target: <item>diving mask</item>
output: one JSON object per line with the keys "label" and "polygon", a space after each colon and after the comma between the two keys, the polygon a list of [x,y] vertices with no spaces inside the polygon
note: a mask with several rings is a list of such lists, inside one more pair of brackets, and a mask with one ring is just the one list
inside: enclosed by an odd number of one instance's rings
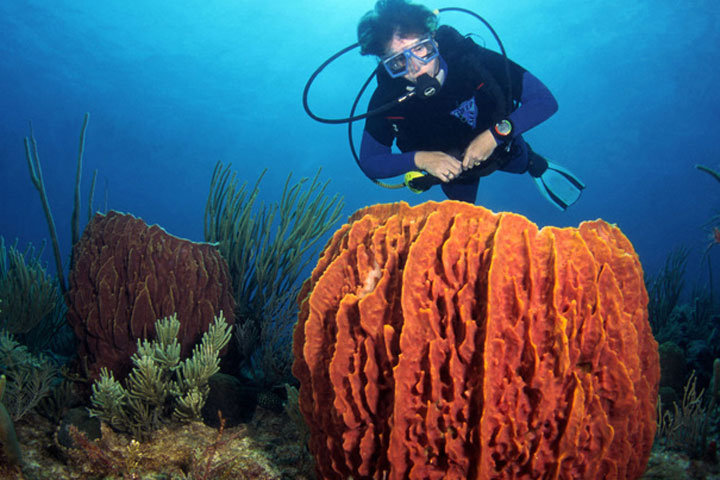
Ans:
{"label": "diving mask", "polygon": [[393,78],[397,78],[403,76],[408,73],[408,67],[413,57],[422,63],[426,64],[438,57],[439,53],[437,44],[432,37],[425,37],[402,51],[386,58],[381,61],[389,75]]}

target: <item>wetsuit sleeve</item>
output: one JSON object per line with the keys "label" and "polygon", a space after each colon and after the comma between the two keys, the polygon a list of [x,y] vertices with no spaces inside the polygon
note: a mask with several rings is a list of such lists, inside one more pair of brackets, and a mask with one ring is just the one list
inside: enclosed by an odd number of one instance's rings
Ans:
{"label": "wetsuit sleeve", "polygon": [[[485,49],[478,49],[476,54],[482,63],[491,73],[499,85],[507,85],[508,75],[507,67],[509,71],[514,109],[508,116],[513,125],[512,137],[522,134],[546,120],[556,112],[558,108],[557,101],[551,92],[538,78],[521,66],[509,59],[507,65],[504,57],[496,52]],[[504,91],[507,87],[501,87]]]}
{"label": "wetsuit sleeve", "polygon": [[[366,119],[361,145],[359,159],[359,164],[365,175],[372,179],[386,178],[400,175],[417,168],[414,162],[414,152],[394,153],[392,147],[394,140],[394,134],[384,115],[374,115]],[[383,104],[382,95],[377,90],[371,99],[368,109],[372,110]]]}
{"label": "wetsuit sleeve", "polygon": [[364,130],[359,157],[361,168],[367,177],[374,179],[391,177],[403,174],[411,170],[417,169],[414,162],[414,158],[415,152],[393,153],[392,148],[379,142],[366,130]]}
{"label": "wetsuit sleeve", "polygon": [[558,109],[558,105],[556,99],[547,87],[538,79],[528,71],[524,71],[522,78],[522,87],[519,102],[519,106],[508,116],[513,125],[513,136],[520,135],[543,122],[555,113]]}

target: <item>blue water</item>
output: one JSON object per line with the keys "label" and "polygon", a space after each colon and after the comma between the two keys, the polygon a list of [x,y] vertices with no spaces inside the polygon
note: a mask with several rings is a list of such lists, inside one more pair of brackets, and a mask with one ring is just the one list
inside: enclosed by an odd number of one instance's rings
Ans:
{"label": "blue water", "polygon": [[[301,94],[308,76],[330,55],[353,42],[357,19],[375,3],[367,0],[316,0],[264,2],[217,0],[160,2],[152,1],[1,0],[0,7],[0,234],[12,242],[39,244],[49,236],[40,201],[29,179],[23,144],[31,120],[38,143],[44,176],[64,255],[70,252],[70,219],[79,135],[84,112],[90,112],[83,167],[83,223],[93,170],[99,171],[94,208],[127,211],[184,238],[203,240],[203,214],[213,167],[218,160],[231,164],[240,177],[252,183],[264,168],[269,170],[260,187],[263,201],[276,201],[287,174],[310,177],[322,166],[322,180],[331,180],[328,191],[345,195],[344,217],[367,204],[404,200],[413,204],[443,198],[439,191],[417,196],[406,190],[385,190],[366,180],[349,153],[345,127],[316,124],[302,111]],[[500,173],[482,180],[477,202],[493,210],[519,212],[540,225],[574,226],[583,220],[601,218],[619,225],[633,243],[648,273],[658,271],[672,247],[690,247],[689,282],[701,279],[700,257],[710,239],[702,227],[720,208],[720,183],[694,168],[696,162],[720,169],[720,69],[720,10],[711,0],[695,0],[691,7],[676,1],[634,2],[572,2],[568,0],[493,2],[458,0],[428,6],[473,8],[498,30],[510,57],[534,73],[553,91],[561,107],[556,115],[526,135],[536,151],[576,172],[589,186],[580,201],[564,214],[541,198],[529,177]],[[355,51],[331,65],[314,86],[309,100],[318,114],[345,117],[359,88],[375,64]],[[492,37],[475,19],[449,12],[440,18],[465,33],[479,32],[488,47],[496,48]],[[43,254],[50,270],[55,269],[49,247]]]}

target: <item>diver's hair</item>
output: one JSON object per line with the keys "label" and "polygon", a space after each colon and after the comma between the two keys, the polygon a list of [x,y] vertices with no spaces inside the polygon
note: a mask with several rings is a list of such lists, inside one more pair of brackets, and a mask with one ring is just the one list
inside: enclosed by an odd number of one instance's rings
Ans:
{"label": "diver's hair", "polygon": [[384,56],[386,48],[396,33],[401,37],[406,37],[412,35],[424,36],[435,32],[437,28],[437,16],[424,5],[414,4],[407,0],[377,0],[374,9],[366,13],[361,19],[357,27],[358,41],[361,47],[361,55],[367,55]]}

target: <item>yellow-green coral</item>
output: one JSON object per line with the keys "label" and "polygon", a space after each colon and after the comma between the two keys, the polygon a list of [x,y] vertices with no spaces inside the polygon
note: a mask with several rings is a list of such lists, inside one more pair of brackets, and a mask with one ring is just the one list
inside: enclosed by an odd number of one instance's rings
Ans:
{"label": "yellow-green coral", "polygon": [[210,325],[207,332],[203,337],[200,344],[195,347],[190,358],[180,363],[179,367],[176,371],[176,381],[172,383],[171,392],[176,396],[177,402],[173,415],[182,420],[193,420],[201,417],[201,411],[209,393],[209,378],[219,371],[219,358],[218,354],[230,340],[230,330],[224,322],[216,322]]}
{"label": "yellow-green coral", "polygon": [[196,346],[191,357],[180,361],[180,347],[177,340],[180,323],[175,315],[157,321],[155,325],[157,334],[155,341],[138,340],[138,351],[132,356],[133,368],[124,387],[106,369],[102,369],[100,379],[93,385],[91,401],[94,407],[90,413],[120,430],[127,431],[139,438],[158,428],[172,416],[183,421],[198,419],[209,392],[208,379],[219,370],[219,353],[230,340],[230,328],[221,312],[203,336],[200,344]]}

